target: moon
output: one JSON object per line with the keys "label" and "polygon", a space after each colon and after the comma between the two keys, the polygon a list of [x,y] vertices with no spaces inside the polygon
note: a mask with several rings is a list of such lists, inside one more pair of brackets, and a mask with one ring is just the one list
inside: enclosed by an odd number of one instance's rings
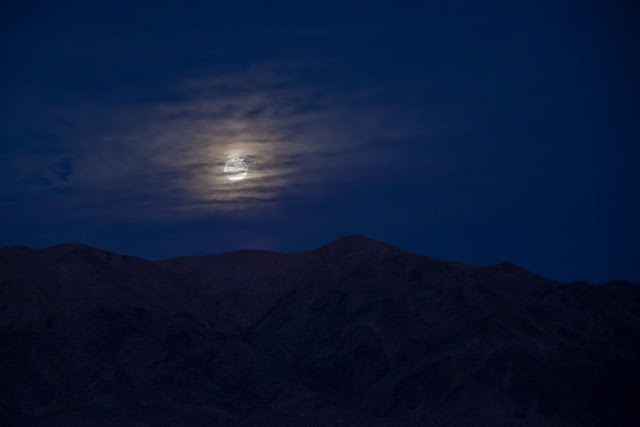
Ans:
{"label": "moon", "polygon": [[248,172],[248,166],[244,159],[239,157],[231,157],[226,163],[224,168],[224,172],[229,180],[233,181],[237,181],[241,180],[245,178]]}

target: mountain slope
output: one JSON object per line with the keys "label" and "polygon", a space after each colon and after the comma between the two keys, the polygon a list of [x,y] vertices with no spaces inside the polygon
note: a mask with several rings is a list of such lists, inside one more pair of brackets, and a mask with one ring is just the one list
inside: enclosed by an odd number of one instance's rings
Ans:
{"label": "mountain slope", "polygon": [[245,251],[153,262],[79,245],[62,245],[40,250],[22,247],[0,248],[0,418],[16,424],[127,423],[253,425],[257,423],[291,425],[512,424],[637,424],[640,416],[634,405],[640,398],[640,293],[638,285],[615,283],[599,286],[555,283],[508,263],[479,268],[420,256],[361,236],[349,236],[317,249],[301,253],[288,254],[260,251]]}

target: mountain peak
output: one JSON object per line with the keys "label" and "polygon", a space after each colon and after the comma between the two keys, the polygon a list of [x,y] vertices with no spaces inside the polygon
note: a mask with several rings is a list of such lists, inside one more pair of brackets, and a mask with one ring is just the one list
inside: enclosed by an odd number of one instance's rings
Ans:
{"label": "mountain peak", "polygon": [[323,246],[323,248],[327,248],[342,249],[351,251],[356,250],[369,250],[377,248],[393,249],[398,250],[398,248],[386,243],[361,235],[355,234],[338,238],[338,239],[328,244]]}
{"label": "mountain peak", "polygon": [[333,244],[337,243],[360,244],[379,244],[383,243],[362,235],[356,234],[351,235],[343,236],[331,243]]}
{"label": "mountain peak", "polygon": [[329,254],[340,257],[350,253],[360,252],[375,253],[381,253],[401,251],[402,250],[389,244],[372,239],[365,236],[355,234],[342,237],[332,242],[322,246],[312,251],[313,252],[318,251],[322,253]]}

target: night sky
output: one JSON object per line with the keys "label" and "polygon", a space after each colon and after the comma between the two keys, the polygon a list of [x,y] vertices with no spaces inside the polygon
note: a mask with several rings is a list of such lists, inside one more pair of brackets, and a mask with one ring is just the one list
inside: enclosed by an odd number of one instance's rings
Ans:
{"label": "night sky", "polygon": [[[71,241],[151,259],[251,248],[284,251],[308,250],[349,234],[360,234],[429,256],[480,265],[509,261],[550,278],[565,281],[581,279],[596,283],[617,279],[640,282],[640,208],[638,185],[640,181],[640,64],[637,12],[629,1],[460,1],[366,3],[362,2],[329,3],[108,1],[58,2],[6,1],[0,8],[0,246],[20,244],[38,248]],[[248,168],[245,179],[231,180],[223,168],[230,159],[240,160]]]}

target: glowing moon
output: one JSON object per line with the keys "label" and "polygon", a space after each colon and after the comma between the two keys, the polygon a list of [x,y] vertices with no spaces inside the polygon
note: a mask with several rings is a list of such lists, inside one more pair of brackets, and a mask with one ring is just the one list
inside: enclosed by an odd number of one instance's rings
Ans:
{"label": "glowing moon", "polygon": [[243,158],[237,157],[231,157],[226,163],[224,168],[224,172],[229,180],[234,181],[241,180],[245,178],[248,172],[248,166]]}

